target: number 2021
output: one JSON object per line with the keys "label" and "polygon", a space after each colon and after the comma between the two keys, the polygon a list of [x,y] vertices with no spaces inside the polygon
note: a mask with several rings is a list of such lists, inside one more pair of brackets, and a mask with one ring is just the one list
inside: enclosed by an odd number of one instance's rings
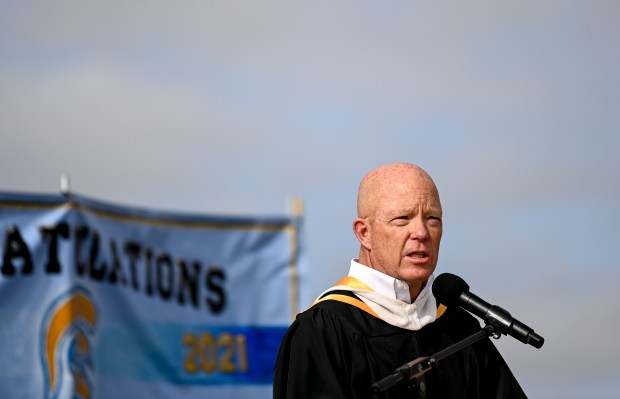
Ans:
{"label": "number 2021", "polygon": [[226,373],[247,372],[248,368],[246,337],[242,334],[233,335],[233,334],[226,332],[221,333],[216,336],[210,333],[206,332],[201,334],[185,333],[182,339],[182,344],[188,348],[184,361],[184,370],[188,373],[195,373],[202,372],[210,374],[216,372]]}

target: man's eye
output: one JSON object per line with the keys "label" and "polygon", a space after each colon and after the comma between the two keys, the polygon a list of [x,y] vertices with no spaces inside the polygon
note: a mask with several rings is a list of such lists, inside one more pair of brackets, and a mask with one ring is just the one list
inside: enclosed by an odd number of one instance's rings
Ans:
{"label": "man's eye", "polygon": [[442,220],[440,217],[434,216],[429,216],[427,219],[430,221],[440,224],[441,224]]}

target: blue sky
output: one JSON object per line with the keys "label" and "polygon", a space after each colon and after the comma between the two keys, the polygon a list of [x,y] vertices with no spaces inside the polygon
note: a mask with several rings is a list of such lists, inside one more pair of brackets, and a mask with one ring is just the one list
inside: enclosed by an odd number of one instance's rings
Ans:
{"label": "blue sky", "polygon": [[620,5],[613,1],[492,1],[297,2],[108,2],[103,3],[7,1],[0,3],[0,163],[0,189],[15,191],[58,192],[60,174],[70,174],[72,190],[101,200],[165,210],[235,214],[283,214],[287,198],[300,195],[305,203],[308,268],[306,302],[344,274],[358,247],[352,232],[357,184],[366,171],[385,163],[400,161],[418,163],[433,175],[442,196],[446,223],[438,269],[462,275],[477,294],[504,307],[547,339],[541,351],[504,337],[497,344],[531,398],[611,398],[617,394],[620,350],[613,333],[620,327],[620,295],[617,290],[620,228],[620,133],[620,28],[616,21]]}

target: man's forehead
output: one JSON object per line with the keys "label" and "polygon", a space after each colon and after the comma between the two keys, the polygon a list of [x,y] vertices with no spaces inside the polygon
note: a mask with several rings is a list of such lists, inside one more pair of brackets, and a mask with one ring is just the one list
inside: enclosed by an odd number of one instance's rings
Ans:
{"label": "man's forehead", "polygon": [[434,207],[441,207],[437,190],[431,177],[423,169],[411,164],[393,164],[377,168],[367,174],[361,182],[358,200],[358,211],[365,215],[373,212],[379,206],[384,207],[390,203],[394,204],[400,202],[410,204],[416,197],[421,201],[423,197],[427,197],[424,202],[432,203]]}
{"label": "man's forehead", "polygon": [[385,210],[400,212],[409,212],[421,207],[427,210],[434,210],[441,211],[441,204],[438,196],[433,192],[425,192],[423,193],[403,193],[403,195],[390,195],[384,196],[377,201],[378,208]]}

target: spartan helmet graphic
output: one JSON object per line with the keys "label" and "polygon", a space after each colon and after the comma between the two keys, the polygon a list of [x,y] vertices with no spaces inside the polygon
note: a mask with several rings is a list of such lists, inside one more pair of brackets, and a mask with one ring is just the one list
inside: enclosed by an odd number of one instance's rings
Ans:
{"label": "spartan helmet graphic", "polygon": [[91,377],[93,366],[90,351],[90,339],[93,335],[97,317],[97,312],[88,292],[79,286],[74,288],[57,298],[46,312],[41,333],[41,356],[43,372],[45,376],[45,398],[50,399],[71,398],[90,399],[92,395],[92,388]]}

